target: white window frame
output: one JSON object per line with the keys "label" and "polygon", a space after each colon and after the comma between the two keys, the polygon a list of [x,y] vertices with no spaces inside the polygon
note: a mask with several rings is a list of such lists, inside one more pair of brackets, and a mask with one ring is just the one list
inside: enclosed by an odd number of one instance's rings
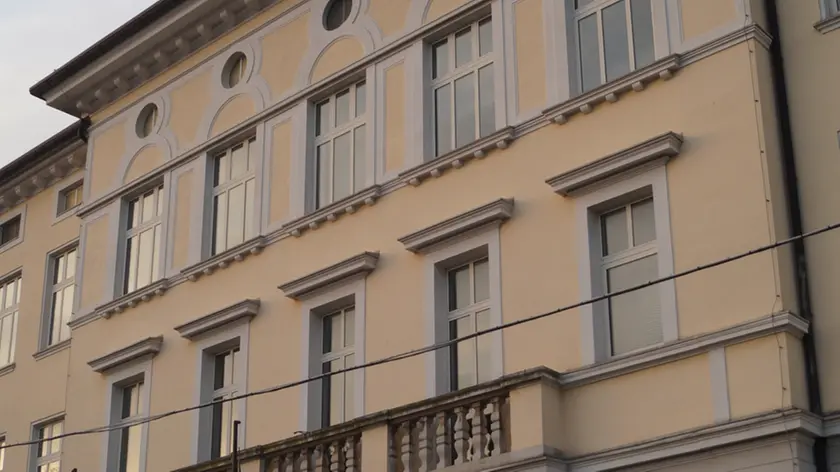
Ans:
{"label": "white window frame", "polygon": [[[341,358],[343,367],[347,369],[346,360],[348,356],[354,356],[354,365],[356,365],[355,360],[355,326],[350,327],[354,333],[354,345],[349,347],[344,345],[341,349],[327,353],[323,353],[323,349],[321,351],[320,363],[323,373],[323,365]],[[343,340],[347,328],[346,323],[348,310],[353,309],[354,313],[354,324],[355,322],[355,305],[351,303],[330,312],[321,315],[321,320],[320,331],[322,340],[321,347],[323,348],[323,340],[325,328],[324,320],[334,316],[340,316],[342,320],[342,330],[340,334]],[[321,412],[321,427],[329,427],[324,416],[324,407],[330,402],[325,398],[329,393],[327,380],[331,380],[335,377],[331,377],[320,382],[321,386]],[[345,382],[345,387],[342,393],[346,396],[342,399],[342,408],[340,412],[340,421],[336,424],[353,419],[356,415],[348,418],[346,408],[346,397],[347,391]],[[345,378],[354,375],[353,374],[344,374]]]}
{"label": "white window frame", "polygon": [[[601,215],[631,201],[638,201],[640,196],[652,196],[654,205],[658,274],[660,278],[674,274],[674,268],[666,167],[662,164],[647,170],[639,169],[629,174],[618,175],[595,186],[581,191],[575,196],[579,267],[580,299],[585,300],[605,294],[605,269],[601,243]],[[582,345],[581,350],[582,366],[613,359],[610,336],[610,323],[607,302],[603,301],[580,307]],[[658,283],[662,321],[662,344],[678,339],[678,324],[675,285],[673,280]],[[637,250],[629,250],[622,256],[638,256],[651,248],[642,247]]]}
{"label": "white window frame", "polygon": [[[194,392],[194,404],[210,403],[218,393],[228,393],[243,394],[247,392],[249,353],[250,319],[245,319],[221,326],[200,335],[195,341],[196,357],[196,384]],[[212,453],[213,421],[213,409],[208,407],[194,411],[191,441],[191,456],[193,463],[197,463],[210,460]],[[240,350],[236,360],[237,364],[234,368],[234,385],[222,392],[214,389],[215,355],[237,346]],[[246,448],[245,426],[246,416],[246,399],[232,401],[238,418],[241,422],[238,440],[239,450]]]}
{"label": "white window frame", "polygon": [[[479,72],[483,67],[491,67],[493,71],[494,87],[493,99],[494,103],[494,111],[498,104],[498,95],[495,91],[497,82],[500,78],[498,68],[494,66],[497,61],[497,51],[504,46],[497,42],[495,31],[495,22],[499,20],[493,18],[492,14],[488,14],[457,29],[445,37],[437,39],[429,43],[430,96],[431,104],[430,112],[431,118],[431,149],[433,157],[439,157],[459,148],[457,144],[455,98],[455,81],[470,75],[474,75],[474,101],[475,141],[481,139],[480,118]],[[438,154],[438,142],[436,118],[436,108],[435,94],[438,89],[448,85],[450,89],[450,122],[452,126],[451,139],[449,150]],[[460,66],[456,66],[456,52],[455,39],[457,35],[469,28],[473,36],[472,47],[472,55],[474,59],[468,63]],[[441,77],[434,77],[434,47],[443,41],[447,42],[449,64],[450,68],[446,74]],[[493,50],[484,56],[480,56],[480,45],[479,24],[489,20],[492,28]],[[499,129],[497,117],[494,123],[494,132]]]}
{"label": "white window frame", "polygon": [[[256,236],[260,216],[258,212],[260,207],[257,203],[261,196],[261,190],[258,186],[257,169],[261,167],[262,154],[259,149],[261,141],[255,136],[249,136],[228,146],[223,150],[213,153],[209,161],[209,179],[212,189],[209,200],[209,212],[211,224],[209,228],[209,254],[212,256],[223,253],[246,242]],[[231,246],[227,240],[228,227],[230,223],[229,216],[230,191],[240,186],[244,187],[245,195],[243,209],[243,241]],[[232,178],[217,186],[215,182],[217,163],[223,156],[232,156],[232,151],[242,146],[246,153],[246,163],[253,168],[236,178]],[[223,249],[216,250],[216,240],[218,236],[218,214],[215,207],[215,199],[222,194],[226,195],[227,208],[225,214],[225,243]],[[247,185],[250,181],[253,185],[254,191],[251,211],[251,223],[249,228],[248,221]],[[252,149],[257,153],[251,160],[250,153]],[[229,163],[228,172],[232,169]]]}
{"label": "white window frame", "polygon": [[[59,471],[64,443],[63,439],[59,439],[41,442],[33,445],[31,455],[32,472],[40,472],[42,467],[57,463],[59,464]],[[32,441],[38,441],[42,439],[41,433],[49,427],[49,435],[47,439],[64,433],[64,419],[63,414],[59,416],[40,421],[32,426]],[[40,447],[47,442],[52,443],[58,441],[58,451],[44,456],[40,456]],[[60,426],[56,433],[55,426]],[[50,444],[51,449],[54,444]]]}
{"label": "white window frame", "polygon": [[840,0],[820,0],[821,18],[823,19],[828,19],[840,14]]}
{"label": "white window frame", "polygon": [[[106,408],[105,412],[106,424],[113,426],[119,425],[129,420],[148,417],[150,409],[152,382],[152,360],[151,356],[146,357],[126,365],[121,366],[109,372],[107,380]],[[119,471],[122,429],[118,428],[103,435],[103,449],[106,453],[103,458],[102,470]],[[121,418],[122,396],[125,388],[138,383],[143,382],[140,402],[144,409],[139,414],[127,419]],[[148,436],[148,423],[143,423],[140,430],[141,441],[138,472],[146,472]]]}
{"label": "white window frame", "polygon": [[[303,328],[302,337],[301,378],[308,378],[322,374],[322,361],[324,357],[322,350],[323,330],[323,318],[341,309],[355,307],[354,358],[355,365],[362,365],[365,361],[365,331],[366,279],[364,275],[358,275],[332,285],[305,298],[302,304]],[[309,382],[301,388],[300,431],[312,431],[322,428],[322,382]],[[365,369],[359,369],[344,375],[354,375],[354,418],[364,416]]]}
{"label": "white window frame", "polygon": [[[489,261],[489,298],[488,305],[491,310],[491,326],[498,326],[502,324],[500,235],[500,221],[467,232],[438,244],[424,251],[425,255],[424,259],[426,340],[427,345],[450,341],[449,324],[450,318],[448,288],[448,271],[485,258]],[[430,398],[451,391],[451,358],[449,349],[440,349],[426,354],[426,396]],[[490,368],[493,378],[501,377],[504,373],[503,358],[503,333],[499,330],[485,335],[490,337],[493,348],[493,354]]]}
{"label": "white window frame", "polygon": [[[482,311],[491,309],[491,299],[489,298],[477,302],[472,299],[470,304],[462,308],[449,311],[447,317],[447,322],[451,330],[451,323],[465,318],[469,318],[473,327],[477,325],[476,314]],[[470,296],[475,297],[475,265],[481,262],[487,262],[489,271],[489,258],[480,256],[461,265],[455,266],[446,271],[447,282],[451,272],[467,267],[469,276],[470,290]],[[450,371],[450,388],[454,390],[468,387],[472,385],[465,386],[453,385],[457,377],[457,362],[451,362]],[[476,377],[476,384],[481,383],[479,378],[478,351],[476,346],[475,354],[476,358],[476,363],[474,370]],[[450,352],[457,350],[457,345],[450,346]],[[451,294],[447,289],[447,303],[450,302],[449,298]],[[471,342],[475,343],[477,338],[474,338],[463,342]],[[488,277],[488,286],[490,282]]]}
{"label": "white window frame", "polygon": [[0,472],[4,470],[5,462],[5,458],[6,448],[5,450],[6,443],[6,439],[5,435],[1,434],[0,435]]}
{"label": "white window frame", "polygon": [[[16,339],[20,317],[19,311],[20,305],[20,295],[22,284],[22,276],[20,270],[10,275],[0,279],[0,289],[3,293],[3,297],[0,300],[0,344],[2,344],[2,334],[5,323],[11,322],[11,330],[9,352],[7,359],[0,358],[0,367],[4,367],[15,363],[15,359]],[[17,284],[15,291],[15,299],[10,307],[5,307],[5,288],[12,284]],[[0,347],[0,352],[2,352],[2,347]]]}
{"label": "white window frame", "polygon": [[[79,265],[79,248],[78,241],[76,240],[50,253],[47,260],[46,283],[44,302],[44,309],[41,345],[42,350],[62,343],[70,339],[70,332],[68,326],[66,338],[54,340],[53,336],[54,294],[72,286],[73,300],[70,307],[75,307],[76,275],[76,271]],[[67,256],[71,252],[75,252],[74,270],[72,274],[67,273],[67,265],[63,266],[67,276],[58,283],[53,283],[54,277],[54,273],[57,269],[58,260],[63,257]],[[71,310],[71,317],[67,321],[71,319],[75,310]]]}
{"label": "white window frame", "polygon": [[4,252],[15,247],[23,241],[26,222],[26,206],[22,205],[19,209],[11,211],[5,214],[0,221],[0,233],[2,233],[3,226],[19,216],[20,220],[20,226],[17,238],[11,240],[4,244],[0,245],[0,253]]}
{"label": "white window frame", "polygon": [[[83,204],[83,180],[77,180],[58,191],[58,198],[56,216],[59,217],[69,212],[75,212],[73,211]],[[67,197],[71,192],[75,192],[79,191],[79,202],[75,205],[71,207],[67,207]]]}
{"label": "white window frame", "polygon": [[[369,83],[365,77],[323,99],[313,102],[313,149],[315,177],[314,193],[315,209],[320,209],[357,193],[366,188],[369,181],[368,172],[368,165],[369,157],[374,151],[369,139],[370,132],[369,113],[370,100],[368,98],[372,91]],[[350,133],[350,149],[352,153],[350,179],[350,194],[337,200],[334,198],[335,178],[335,140],[346,133]],[[330,185],[327,202],[321,202],[322,184],[320,177],[320,164],[318,150],[323,144],[330,144],[330,163],[332,169],[330,175]],[[352,114],[348,121],[338,126],[335,125],[335,105],[337,97],[346,92],[350,98],[349,108]],[[324,133],[318,136],[318,107],[327,102],[328,106],[330,129]],[[356,129],[364,127],[363,135],[365,140],[365,152],[363,156],[355,156]],[[360,84],[365,86],[365,112],[356,117],[358,107],[357,98],[357,89]],[[356,183],[356,167],[360,158],[364,172],[361,183]]]}
{"label": "white window frame", "polygon": [[[163,183],[158,183],[131,197],[124,200],[124,217],[121,222],[123,233],[120,251],[121,259],[119,295],[125,295],[141,289],[163,278],[164,274],[165,235],[163,223],[166,210],[166,189]],[[129,288],[129,271],[137,271],[139,267],[132,267],[128,247],[128,241],[137,238],[139,243],[139,235],[148,231],[156,232],[154,239],[151,266],[151,279],[148,284],[141,285],[135,280],[135,288]],[[132,201],[139,200],[141,205],[145,195],[152,192],[155,198],[155,207],[160,210],[157,215],[148,221],[140,223],[133,228],[129,228],[129,206]],[[157,267],[157,275],[155,275],[155,267]]]}

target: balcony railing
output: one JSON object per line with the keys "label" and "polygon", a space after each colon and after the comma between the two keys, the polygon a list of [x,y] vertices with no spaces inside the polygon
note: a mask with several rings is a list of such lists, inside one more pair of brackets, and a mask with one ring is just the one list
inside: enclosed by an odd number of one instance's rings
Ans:
{"label": "balcony railing", "polygon": [[276,452],[265,457],[265,472],[361,472],[361,434],[352,434],[345,437],[326,438],[322,441],[301,445]]}

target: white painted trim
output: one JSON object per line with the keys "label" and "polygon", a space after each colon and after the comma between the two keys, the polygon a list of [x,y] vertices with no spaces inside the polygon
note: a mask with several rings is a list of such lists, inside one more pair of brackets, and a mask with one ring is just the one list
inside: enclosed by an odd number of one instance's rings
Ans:
{"label": "white painted trim", "polygon": [[[355,365],[365,364],[366,300],[366,274],[359,274],[336,284],[301,303],[302,328],[301,347],[301,378],[306,379],[321,373],[320,326],[320,318],[338,308],[352,304],[355,306]],[[299,414],[299,430],[305,432],[320,429],[320,382],[308,382],[301,387]],[[365,413],[365,369],[359,369],[345,375],[355,375],[355,417],[362,417]]]}
{"label": "white painted trim", "polygon": [[[169,94],[159,94],[148,97],[127,112],[127,119],[123,124],[124,128],[125,150],[121,156],[100,156],[110,160],[117,159],[119,163],[113,176],[109,188],[105,190],[118,189],[126,184],[126,177],[136,157],[148,147],[155,146],[162,151],[164,163],[173,159],[177,154],[176,139],[169,128],[169,121],[171,117],[171,102]],[[155,104],[158,109],[158,120],[150,135],[142,139],[137,135],[136,124],[140,117],[144,108],[150,104]],[[96,138],[107,129],[92,132],[89,139],[95,143]]]}
{"label": "white painted trim", "polygon": [[20,221],[19,234],[17,238],[3,245],[0,245],[0,254],[8,251],[16,247],[24,241],[26,225],[28,204],[29,203],[20,205],[14,209],[4,213],[0,219],[0,227],[7,222],[20,215]]}
{"label": "white painted trim", "polygon": [[471,230],[490,223],[503,223],[512,217],[514,209],[514,199],[502,198],[465,212],[397,239],[407,250],[417,253],[423,253],[438,244],[460,236]]}
{"label": "white painted trim", "polygon": [[[61,182],[54,185],[52,198],[53,202],[54,215],[52,225],[55,225],[62,221],[71,217],[75,216],[81,204],[69,210],[59,213],[59,209],[62,202],[63,195],[66,190],[71,187],[74,187],[78,184],[84,186],[84,180],[82,176],[73,173],[64,178]],[[84,188],[82,188],[82,193],[84,197]]]}
{"label": "white painted trim", "polygon": [[[449,340],[446,271],[468,261],[482,257],[487,257],[490,265],[490,305],[492,326],[502,325],[502,312],[500,222],[490,223],[432,247],[424,255],[424,302],[425,324],[425,345],[431,345]],[[431,398],[449,391],[449,349],[439,349],[425,354],[426,382],[426,397]],[[500,330],[489,334],[493,347],[493,363],[491,367],[494,379],[504,375],[503,334]]]}
{"label": "white painted trim", "polygon": [[725,347],[719,347],[709,351],[710,374],[712,393],[714,421],[717,423],[727,422],[731,419],[727,372],[726,356]]}
{"label": "white painted trim", "polygon": [[840,29],[840,13],[835,13],[830,16],[814,24],[814,28],[820,33],[825,34],[835,30]]}
{"label": "white painted trim", "polygon": [[112,369],[131,363],[137,359],[147,356],[153,357],[159,353],[162,347],[163,341],[163,336],[160,336],[147,338],[94,359],[87,363],[96,373],[104,373]]}
{"label": "white painted trim", "polygon": [[[38,351],[34,356],[37,360],[61,349],[57,345],[64,344],[68,345],[69,338],[53,345],[49,345],[49,332],[51,328],[50,320],[52,307],[53,287],[52,279],[56,256],[60,256],[71,250],[76,249],[76,272],[73,276],[74,280],[73,285],[78,287],[78,271],[80,255],[79,248],[79,239],[76,238],[48,252],[45,259],[44,275],[42,291],[41,312],[38,345]],[[75,308],[76,303],[75,299],[77,288],[74,286],[74,298],[73,305]]]}
{"label": "white painted trim", "polygon": [[292,280],[278,287],[287,297],[297,300],[307,299],[317,294],[324,288],[341,281],[359,275],[366,276],[376,268],[380,256],[378,252],[364,252],[337,263],[304,276]]}
{"label": "white painted trim", "polygon": [[193,320],[175,327],[174,329],[183,337],[190,340],[195,340],[208,332],[232,323],[245,319],[249,321],[258,314],[261,304],[260,299],[246,299],[236,303]]}
{"label": "white painted trim", "polygon": [[[262,163],[263,167],[263,185],[260,193],[263,201],[261,215],[262,223],[261,227],[267,232],[276,230],[289,220],[292,209],[292,189],[295,185],[292,172],[293,164],[298,158],[298,154],[291,150],[295,136],[293,116],[290,112],[264,122],[264,142]],[[290,134],[291,141],[289,145],[288,161],[289,171],[287,187],[282,186],[278,183],[273,182],[274,162],[274,129],[286,123],[292,127]],[[288,206],[285,210],[286,216],[279,221],[271,221],[273,192],[288,193]]]}
{"label": "white painted trim", "polygon": [[[144,384],[143,397],[141,403],[147,410],[140,414],[148,417],[151,410],[151,394],[153,375],[153,354],[141,358],[130,364],[126,364],[108,373],[106,378],[107,386],[105,409],[105,424],[114,424],[119,418],[119,390],[126,385],[142,379]],[[116,470],[120,445],[119,429],[102,435],[102,449],[101,472]],[[142,425],[141,442],[141,451],[139,472],[146,472],[149,430],[148,423]]]}

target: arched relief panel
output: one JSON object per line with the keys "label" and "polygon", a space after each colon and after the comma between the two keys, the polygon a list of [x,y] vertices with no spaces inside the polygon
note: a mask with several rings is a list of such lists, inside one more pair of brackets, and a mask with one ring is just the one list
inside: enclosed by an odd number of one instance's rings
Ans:
{"label": "arched relief panel", "polygon": [[456,9],[467,2],[467,0],[410,0],[411,3],[407,18],[406,31],[412,31],[418,29],[423,25],[440,17]]}
{"label": "arched relief panel", "polygon": [[313,67],[310,79],[310,83],[315,83],[334,73],[339,71],[356,61],[364,57],[365,52],[363,46],[356,38],[346,36],[337,39],[325,48]]}
{"label": "arched relief panel", "polygon": [[212,125],[207,137],[211,138],[218,135],[253,116],[257,110],[253,97],[245,94],[241,94],[230,98],[218,111],[212,121]]}
{"label": "arched relief panel", "polygon": [[212,100],[212,83],[213,75],[212,70],[204,70],[173,89],[170,93],[170,97],[172,109],[170,121],[170,128],[176,140],[177,149],[185,150],[197,145],[198,131],[204,115]]}
{"label": "arched relief panel", "polygon": [[413,0],[369,0],[368,14],[377,26],[386,42],[405,31],[408,14]]}
{"label": "arched relief panel", "polygon": [[127,184],[147,174],[161,165],[166,161],[165,152],[161,147],[155,144],[150,144],[145,146],[134,155],[129,162],[128,167],[123,177],[123,184]]}
{"label": "arched relief panel", "polygon": [[98,130],[90,139],[89,155],[87,161],[87,172],[86,179],[89,183],[84,186],[86,190],[85,201],[90,201],[106,193],[111,189],[119,166],[120,158],[126,151],[126,137],[125,128],[129,127],[128,120],[115,122],[105,129]]}
{"label": "arched relief panel", "polygon": [[[117,160],[117,169],[111,180],[111,188],[117,188],[147,174],[175,156],[175,138],[168,126],[171,114],[171,103],[168,95],[160,95],[139,103],[128,112],[128,118],[123,130],[125,138],[126,146],[124,151]],[[142,117],[143,111],[148,105],[156,105],[158,112],[158,117],[148,136],[142,138],[138,133],[138,124]]]}
{"label": "arched relief panel", "polygon": [[260,75],[265,81],[270,91],[272,100],[277,101],[292,92],[294,87],[303,58],[310,46],[309,21],[310,13],[307,9],[297,15],[290,18],[260,38],[260,46],[262,50],[272,52],[269,54],[265,54],[260,65]]}

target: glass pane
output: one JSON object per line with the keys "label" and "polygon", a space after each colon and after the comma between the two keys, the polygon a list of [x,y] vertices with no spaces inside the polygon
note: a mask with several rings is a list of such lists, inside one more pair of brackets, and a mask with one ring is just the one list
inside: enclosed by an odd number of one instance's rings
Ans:
{"label": "glass pane", "polygon": [[248,142],[248,172],[255,172],[256,168],[256,164],[257,158],[259,154],[257,148],[255,139],[250,139]]}
{"label": "glass pane", "polygon": [[137,288],[148,285],[151,281],[154,252],[154,231],[146,230],[139,235],[139,250],[137,270]]}
{"label": "glass pane", "polygon": [[330,128],[329,124],[330,120],[329,113],[329,103],[330,102],[326,101],[321,103],[316,106],[316,136],[319,136],[328,132]]}
{"label": "glass pane", "polygon": [[606,81],[611,81],[626,74],[630,71],[630,63],[628,42],[626,8],[625,0],[622,0],[602,10],[605,58],[606,64]]}
{"label": "glass pane", "polygon": [[0,318],[0,367],[10,363],[11,343],[13,318],[12,316],[7,316],[3,318]]}
{"label": "glass pane", "polygon": [[56,263],[54,275],[53,280],[53,284],[62,281],[65,277],[65,268],[66,256],[62,255],[56,259]]}
{"label": "glass pane", "polygon": [[[58,422],[60,423],[55,423],[52,427],[52,432],[51,437],[55,437],[61,435],[63,431],[63,422]],[[59,453],[61,450],[61,438],[51,440],[51,453]]]}
{"label": "glass pane", "polygon": [[160,261],[160,253],[162,226],[159,224],[154,227],[154,243],[152,257],[152,268],[151,281],[157,281],[160,277],[160,269],[159,265]]}
{"label": "glass pane", "polygon": [[20,303],[22,286],[22,279],[18,278],[15,283],[15,303],[18,304]]}
{"label": "glass pane", "polygon": [[353,347],[355,342],[355,308],[349,308],[345,310],[344,333],[344,347]]}
{"label": "glass pane", "polygon": [[470,288],[470,283],[469,266],[464,267],[450,271],[448,276],[449,280],[449,310],[451,311],[471,305]]}
{"label": "glass pane", "polygon": [[[477,346],[478,382],[480,383],[492,380],[492,339],[491,334],[486,334],[476,338]],[[476,331],[482,331],[491,328],[490,310],[487,309],[476,313]]]}
{"label": "glass pane", "polygon": [[436,147],[436,155],[441,155],[449,152],[452,148],[451,95],[450,89],[451,85],[448,84],[435,90],[435,125]]}
{"label": "glass pane", "polygon": [[232,406],[231,402],[225,402],[218,405],[221,410],[220,435],[220,456],[224,456],[230,454],[231,450],[231,426]]}
{"label": "glass pane", "polygon": [[493,133],[496,129],[494,99],[495,94],[494,87],[493,65],[489,65],[479,70],[479,101],[480,123],[480,136],[484,137]]}
{"label": "glass pane", "polygon": [[124,472],[139,472],[140,461],[141,425],[137,425],[125,429],[124,433],[127,437],[124,442],[126,449],[124,457],[123,468]]}
{"label": "glass pane", "polygon": [[244,212],[245,216],[244,227],[244,234],[245,240],[247,240],[254,236],[255,232],[254,223],[254,205],[255,183],[255,179],[249,179],[245,184],[245,203]]}
{"label": "glass pane", "polygon": [[444,40],[433,46],[433,78],[438,78],[447,74],[449,65],[449,54],[448,41]]}
{"label": "glass pane", "polygon": [[349,91],[345,91],[336,95],[335,102],[335,125],[339,126],[350,120],[350,96]]}
{"label": "glass pane", "polygon": [[67,323],[69,322],[72,316],[74,296],[74,286],[70,285],[63,290],[63,307],[61,315],[60,336],[60,340],[69,339],[70,335],[70,328]]}
{"label": "glass pane", "polygon": [[603,255],[609,255],[627,249],[629,245],[627,229],[626,211],[623,207],[622,209],[606,214],[601,217],[602,223],[602,235]]}
{"label": "glass pane", "polygon": [[318,165],[318,199],[317,206],[322,207],[330,203],[332,180],[332,168],[330,156],[330,146],[333,144],[330,142],[318,147],[317,153]]}
{"label": "glass pane", "polygon": [[[657,286],[651,286],[611,298],[609,303],[613,353],[620,354],[662,342],[659,290]],[[608,271],[608,290],[612,292],[630,288],[658,278],[657,256],[653,255],[612,269]]]}
{"label": "glass pane", "polygon": [[[343,422],[343,415],[344,395],[345,389],[344,380],[345,374],[337,374],[330,377],[329,388],[329,424],[332,425]],[[342,359],[337,359],[329,363],[331,372],[342,370]]]}
{"label": "glass pane", "polygon": [[228,193],[228,221],[227,246],[228,248],[241,244],[244,240],[244,219],[245,197],[245,186],[241,184],[230,189]]}
{"label": "glass pane", "polygon": [[139,236],[134,237],[129,239],[128,243],[129,263],[128,267],[127,288],[126,292],[134,291],[138,286],[138,282],[137,275],[138,271],[137,269],[139,261],[139,251],[140,247],[139,240]]}
{"label": "glass pane", "polygon": [[19,289],[19,284],[16,282],[21,279],[17,279],[16,281],[7,284],[7,288],[6,297],[4,303],[5,303],[4,307],[9,308],[13,306],[20,297],[14,292]]}
{"label": "glass pane", "polygon": [[70,278],[74,278],[76,270],[76,253],[77,255],[75,248],[67,253],[65,260],[65,265],[66,269],[65,274],[65,279]]}
{"label": "glass pane", "polygon": [[342,341],[343,325],[342,327],[343,318],[341,313],[328,317],[329,328],[331,335],[330,343],[328,352],[339,352],[342,348]]}
{"label": "glass pane", "polygon": [[136,199],[129,202],[128,209],[128,229],[136,227],[139,222],[139,205],[140,199]]}
{"label": "glass pane", "polygon": [[226,385],[227,371],[230,369],[229,364],[229,353],[215,355],[214,366],[214,382],[213,386],[214,390],[222,388]]}
{"label": "glass pane", "polygon": [[[333,345],[333,338],[339,335],[340,332],[334,330],[335,319],[339,317],[339,315],[331,315],[323,318],[322,353],[326,354],[332,352],[334,348]],[[340,324],[335,325],[336,329]]]}
{"label": "glass pane", "polygon": [[53,294],[51,318],[50,345],[60,341],[63,303],[63,291],[60,291]]}
{"label": "glass pane", "polygon": [[247,149],[242,145],[236,147],[232,150],[231,161],[231,178],[235,179],[247,173],[248,164],[247,159]]}
{"label": "glass pane", "polygon": [[227,246],[227,193],[223,193],[215,197],[214,206],[215,222],[213,254],[217,254],[224,251]]}
{"label": "glass pane", "polygon": [[598,36],[597,14],[592,14],[580,20],[578,24],[579,32],[579,44],[581,75],[581,87],[584,92],[595,88],[601,84],[601,63]]}
{"label": "glass pane", "polygon": [[354,192],[357,192],[365,188],[366,181],[365,177],[366,173],[366,125],[358,126],[354,131],[354,156],[353,160],[354,164]]}
{"label": "glass pane", "polygon": [[[355,400],[354,372],[349,372],[344,375],[345,384],[344,411],[344,421],[348,421],[355,417],[355,410],[354,406]],[[345,357],[345,368],[349,368],[355,366],[355,357],[353,353]]]}
{"label": "glass pane", "polygon": [[475,79],[474,74],[470,74],[455,81],[455,106],[456,128],[456,148],[470,143],[476,139],[475,106]]}
{"label": "glass pane", "polygon": [[38,428],[38,439],[42,441],[38,443],[37,452],[37,457],[43,457],[49,454],[49,441],[43,441],[49,437],[49,432],[47,428]]}
{"label": "glass pane", "polygon": [[145,222],[149,221],[154,218],[156,205],[155,202],[155,192],[151,192],[143,196],[142,207],[142,221]]}
{"label": "glass pane", "polygon": [[156,214],[157,216],[162,215],[163,209],[163,188],[162,186],[157,189],[156,196],[157,201]]}
{"label": "glass pane", "polygon": [[351,183],[353,170],[351,133],[348,132],[337,137],[334,141],[334,178],[333,201],[337,201],[351,195]]}
{"label": "glass pane", "polygon": [[582,8],[586,6],[592,2],[594,0],[576,0],[576,3],[575,8],[578,9]]}
{"label": "glass pane", "polygon": [[473,45],[472,47],[473,38],[472,29],[468,28],[456,34],[455,41],[456,68],[473,61]]}
{"label": "glass pane", "polygon": [[480,55],[483,56],[493,51],[492,21],[489,19],[484,21],[479,24],[479,39]]}
{"label": "glass pane", "polygon": [[651,8],[651,0],[630,0],[635,62],[635,67],[640,68],[653,63],[655,58],[652,15]]}
{"label": "glass pane", "polygon": [[474,264],[474,286],[475,302],[479,302],[484,300],[489,299],[489,262],[485,259],[484,261],[478,262]]}
{"label": "glass pane", "polygon": [[355,116],[358,117],[365,114],[366,108],[366,86],[365,82],[360,82],[362,83],[357,84],[355,91],[355,102],[356,112]]}
{"label": "glass pane", "polygon": [[[456,347],[456,389],[465,388],[476,384],[476,340],[474,338],[457,343]],[[456,337],[462,337],[473,333],[472,317],[468,316],[454,321],[455,329],[454,333]]]}
{"label": "glass pane", "polygon": [[230,170],[229,172],[230,158],[227,152],[226,154],[221,155],[216,158],[215,167],[215,185],[217,186],[226,182],[229,180]]}
{"label": "glass pane", "polygon": [[633,229],[633,245],[637,246],[656,239],[654,208],[653,200],[649,199],[644,201],[633,204],[631,208]]}

